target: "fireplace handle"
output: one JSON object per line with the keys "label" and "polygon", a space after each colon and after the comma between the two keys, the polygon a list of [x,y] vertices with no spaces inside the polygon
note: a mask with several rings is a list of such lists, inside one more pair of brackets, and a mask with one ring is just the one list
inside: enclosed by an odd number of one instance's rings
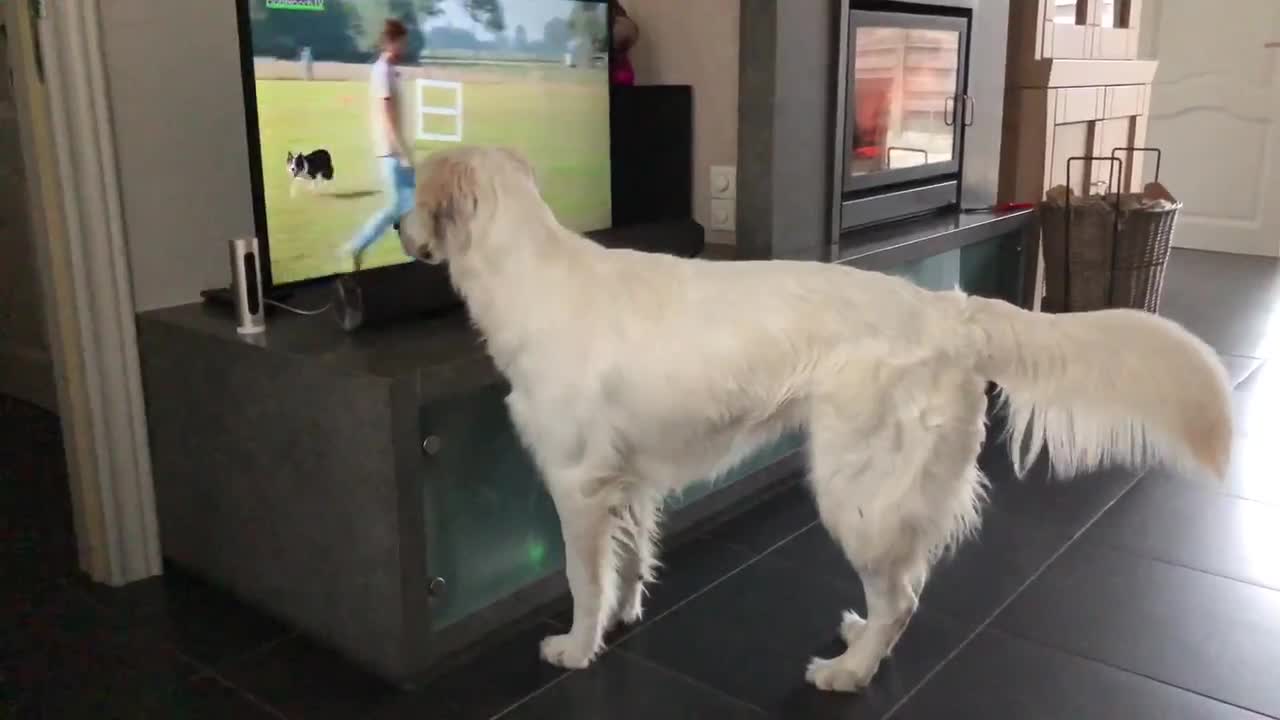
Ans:
{"label": "fireplace handle", "polygon": [[888,169],[893,169],[892,158],[892,153],[895,151],[908,152],[923,155],[925,165],[930,164],[928,151],[923,149],[899,146],[888,146],[885,150],[886,161],[888,164]]}
{"label": "fireplace handle", "polygon": [[970,127],[974,125],[976,114],[976,102],[972,96],[966,94],[963,96],[964,100],[964,110],[963,123],[965,127]]}
{"label": "fireplace handle", "polygon": [[944,100],[944,125],[951,128],[955,123],[956,117],[955,119],[956,98],[953,96],[947,96]]}

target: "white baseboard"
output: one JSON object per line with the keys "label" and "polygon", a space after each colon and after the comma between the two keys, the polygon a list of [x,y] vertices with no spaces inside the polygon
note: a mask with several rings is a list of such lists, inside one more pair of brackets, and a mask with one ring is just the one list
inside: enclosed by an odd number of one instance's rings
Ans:
{"label": "white baseboard", "polygon": [[16,346],[0,345],[0,394],[8,395],[44,408],[54,413],[58,413],[54,373],[52,361],[46,352],[30,348]]}

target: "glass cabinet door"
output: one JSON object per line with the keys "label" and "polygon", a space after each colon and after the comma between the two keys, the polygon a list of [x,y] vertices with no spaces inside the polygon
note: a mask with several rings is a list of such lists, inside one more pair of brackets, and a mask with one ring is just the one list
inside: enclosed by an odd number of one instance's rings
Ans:
{"label": "glass cabinet door", "polygon": [[[420,430],[438,444],[422,477],[428,574],[445,579],[447,590],[432,601],[432,629],[437,631],[516,593],[551,574],[564,571],[564,548],[557,511],[530,456],[519,440],[504,401],[509,387],[497,383],[430,400],[419,409]],[[674,511],[778,461],[801,446],[803,437],[792,433],[763,448],[713,482],[701,482],[668,499],[667,509]]]}
{"label": "glass cabinet door", "polygon": [[1091,6],[1089,0],[1043,0],[1044,4],[1046,26],[1043,38],[1042,56],[1046,58],[1060,58],[1081,59],[1088,58],[1091,54],[1090,41],[1091,37],[1090,26],[1094,22],[1091,16]]}
{"label": "glass cabinet door", "polygon": [[1087,4],[1085,0],[1047,0],[1049,17],[1055,24],[1072,25],[1088,25],[1088,20]]}
{"label": "glass cabinet door", "polygon": [[448,591],[433,601],[432,624],[437,631],[563,568],[563,545],[557,512],[529,455],[521,444],[510,421],[504,399],[509,388],[497,383],[466,392],[434,399],[419,409],[423,434],[438,437],[440,446],[423,477],[428,573],[445,579]]}
{"label": "glass cabinet door", "polygon": [[1139,0],[1092,0],[1094,5],[1094,22],[1096,26],[1093,40],[1091,57],[1099,59],[1136,59],[1138,52]]}

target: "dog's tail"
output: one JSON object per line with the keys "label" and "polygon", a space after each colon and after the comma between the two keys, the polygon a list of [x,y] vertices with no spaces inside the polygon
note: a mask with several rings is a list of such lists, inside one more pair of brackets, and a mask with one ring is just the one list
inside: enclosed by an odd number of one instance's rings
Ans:
{"label": "dog's tail", "polygon": [[999,385],[1009,420],[1009,441],[1019,475],[1046,448],[1054,471],[1065,477],[1110,463],[1138,468],[1159,461],[1187,471],[1201,470],[1222,479],[1228,466],[1233,435],[1229,384],[1224,366],[1207,345],[1175,323],[1142,311],[1118,309],[1057,315],[1030,312],[1000,301],[971,297],[965,300],[966,316],[975,332],[979,372]]}

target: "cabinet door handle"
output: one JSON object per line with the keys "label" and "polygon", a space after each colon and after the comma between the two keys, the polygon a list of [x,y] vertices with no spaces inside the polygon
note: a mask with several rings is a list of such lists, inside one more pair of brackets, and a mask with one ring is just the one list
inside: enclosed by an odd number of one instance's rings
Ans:
{"label": "cabinet door handle", "polygon": [[433,435],[427,435],[422,442],[422,450],[425,455],[430,456],[434,456],[438,454],[442,448],[443,444],[442,440],[439,436]]}
{"label": "cabinet door handle", "polygon": [[974,124],[976,115],[976,102],[972,96],[964,95],[965,104],[964,109],[964,127],[970,127]]}
{"label": "cabinet door handle", "polygon": [[952,96],[949,96],[944,99],[944,125],[950,127],[954,125],[956,120],[955,113],[956,98]]}
{"label": "cabinet door handle", "polygon": [[1273,49],[1280,48],[1280,41],[1272,41],[1264,43],[1264,48]]}

